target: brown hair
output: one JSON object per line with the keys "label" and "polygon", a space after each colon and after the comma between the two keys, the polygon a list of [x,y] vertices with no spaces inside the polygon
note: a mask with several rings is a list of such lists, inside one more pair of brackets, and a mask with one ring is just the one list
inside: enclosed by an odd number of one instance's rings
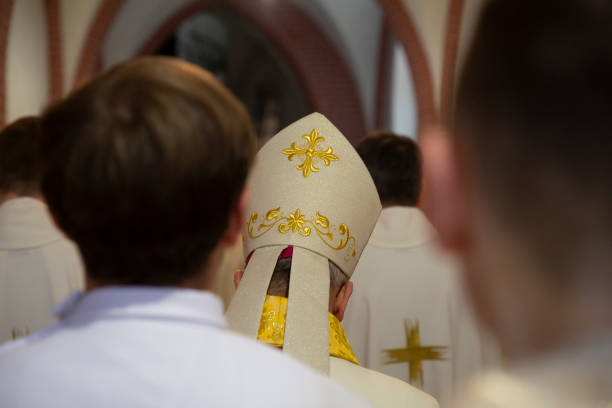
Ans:
{"label": "brown hair", "polygon": [[84,86],[47,110],[42,117],[43,141],[43,169],[42,190],[60,226],[80,247],[89,276],[102,283],[153,285],[179,284],[200,270],[227,227],[230,210],[237,202],[255,153],[255,138],[250,120],[242,104],[210,74],[190,64],[166,57],[148,57],[128,61],[96,77]]}
{"label": "brown hair", "polygon": [[31,116],[22,118],[5,127],[0,133],[0,192],[6,193],[10,192],[22,196],[37,195],[40,191],[40,163],[39,159],[40,125],[38,117]]}
{"label": "brown hair", "polygon": [[573,254],[588,247],[594,248],[593,238],[602,238],[597,246],[612,249],[612,184],[610,180],[612,171],[612,2],[590,0],[492,0],[484,9],[461,77],[456,103],[456,145],[463,151],[480,187],[506,229],[527,247],[544,269],[554,271],[555,280],[563,281],[574,266]]}
{"label": "brown hair", "polygon": [[374,181],[381,201],[384,206],[394,205],[413,206],[417,205],[420,197],[422,185],[422,156],[419,146],[408,137],[398,135],[386,130],[380,130],[371,133],[358,145],[357,151],[368,169]]}

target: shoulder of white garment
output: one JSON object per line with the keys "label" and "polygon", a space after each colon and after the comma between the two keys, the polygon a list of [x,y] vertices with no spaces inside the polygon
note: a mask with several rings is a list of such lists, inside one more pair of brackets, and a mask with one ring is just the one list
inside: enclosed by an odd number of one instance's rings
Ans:
{"label": "shoulder of white garment", "polygon": [[436,236],[436,231],[425,215],[419,208],[403,206],[391,206],[383,209],[367,244],[370,245],[391,248],[403,248],[420,246],[432,242]]}
{"label": "shoulder of white garment", "polygon": [[342,359],[330,357],[330,377],[342,383],[355,393],[364,396],[375,408],[413,407],[411,408],[438,408],[439,406],[435,398],[403,381],[386,375],[354,364]]}
{"label": "shoulder of white garment", "polygon": [[[225,330],[221,301],[210,293],[172,289],[136,288],[109,288],[86,294],[74,294],[57,309],[58,323],[2,348],[0,355],[0,404],[31,406],[73,407],[86,405],[90,408],[114,406],[118,401],[126,406],[146,405],[145,401],[157,398],[173,401],[178,397],[186,407],[206,405],[237,407],[249,406],[282,407],[369,407],[367,403],[337,384],[276,350]],[[130,372],[146,372],[147,376],[129,376]],[[104,379],[104,391],[95,385]]]}
{"label": "shoulder of white garment", "polygon": [[11,250],[18,249],[39,247],[60,240],[65,239],[63,235],[55,226],[48,212],[46,204],[38,199],[27,197],[20,197],[15,199],[9,200],[0,205],[0,249]]}

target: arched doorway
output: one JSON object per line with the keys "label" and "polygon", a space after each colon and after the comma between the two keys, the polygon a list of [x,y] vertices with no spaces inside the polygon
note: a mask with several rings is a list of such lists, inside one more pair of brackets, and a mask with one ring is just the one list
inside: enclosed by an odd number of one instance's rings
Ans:
{"label": "arched doorway", "polygon": [[174,56],[201,66],[211,72],[235,94],[245,105],[252,119],[261,145],[280,130],[314,110],[296,76],[288,63],[256,28],[229,10],[216,8],[194,14],[181,22],[162,46],[153,53]]}
{"label": "arched doorway", "polygon": [[[229,13],[250,25],[286,63],[295,77],[311,110],[323,113],[354,143],[358,142],[366,132],[364,114],[353,73],[328,37],[305,12],[290,2],[272,2],[264,0],[241,1],[237,0],[197,0],[183,5],[166,14],[163,21],[148,29],[148,34],[137,49],[128,57],[159,52],[182,24],[186,20],[200,13],[210,11]],[[101,53],[105,44],[100,42],[99,36],[103,31],[105,36],[113,28],[107,16],[98,23],[96,18],[95,24],[103,24],[107,26],[92,30],[99,37],[86,39],[80,61],[87,61],[87,66],[82,66],[77,69],[80,80],[96,72],[102,65]],[[105,8],[117,14],[117,0],[106,0],[99,8],[104,11],[106,3],[111,4]],[[127,0],[120,9],[130,5]],[[131,29],[127,26],[126,33]]]}

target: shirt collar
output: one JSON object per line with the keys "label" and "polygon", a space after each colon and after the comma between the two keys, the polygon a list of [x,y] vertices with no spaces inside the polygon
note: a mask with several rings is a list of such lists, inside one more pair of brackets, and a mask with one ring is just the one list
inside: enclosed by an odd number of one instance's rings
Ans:
{"label": "shirt collar", "polygon": [[434,240],[436,234],[434,229],[421,210],[415,207],[394,206],[383,209],[367,245],[392,248],[402,248],[419,246],[430,242]]}
{"label": "shirt collar", "polygon": [[88,293],[76,292],[70,296],[55,309],[55,313],[59,320],[67,323],[110,318],[125,318],[171,320],[200,324],[222,328],[226,328],[226,323],[223,313],[223,306],[221,300],[211,292],[190,289],[163,287],[131,286],[115,286],[96,289]]}
{"label": "shirt collar", "polygon": [[9,200],[0,205],[0,249],[21,249],[39,247],[58,240],[63,237],[62,233],[55,227],[50,217],[45,203],[37,199],[26,197],[17,198]]}

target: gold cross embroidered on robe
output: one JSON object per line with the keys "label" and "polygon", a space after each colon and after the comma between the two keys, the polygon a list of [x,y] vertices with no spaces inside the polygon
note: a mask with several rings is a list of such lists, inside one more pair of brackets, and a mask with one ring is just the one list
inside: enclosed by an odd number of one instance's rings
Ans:
{"label": "gold cross embroidered on robe", "polygon": [[386,349],[382,351],[386,355],[387,359],[383,364],[390,364],[403,363],[407,362],[409,365],[409,379],[412,384],[422,386],[424,385],[422,360],[447,360],[443,354],[448,348],[444,346],[421,346],[420,341],[419,323],[416,321],[415,325],[411,326],[409,322],[405,320],[406,348],[398,349]]}

